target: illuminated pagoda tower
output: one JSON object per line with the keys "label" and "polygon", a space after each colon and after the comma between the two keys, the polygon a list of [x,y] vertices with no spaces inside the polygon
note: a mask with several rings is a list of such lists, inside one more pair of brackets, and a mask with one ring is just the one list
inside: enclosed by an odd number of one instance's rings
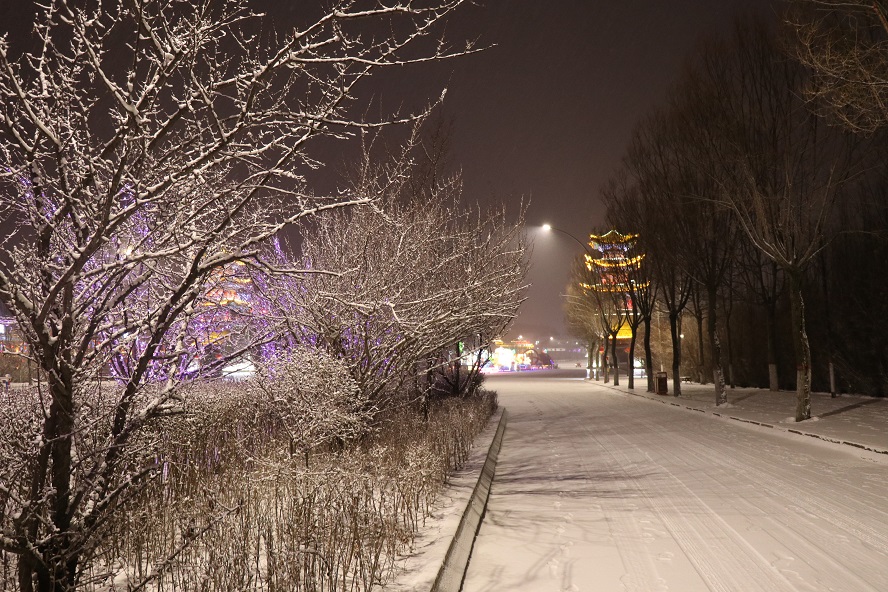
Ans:
{"label": "illuminated pagoda tower", "polygon": [[[591,272],[594,284],[582,284],[583,289],[612,295],[612,305],[618,308],[612,322],[614,355],[619,356],[616,346],[617,340],[632,339],[632,324],[625,322],[626,317],[633,315],[632,288],[631,283],[635,275],[633,271],[638,269],[644,256],[631,254],[637,243],[638,234],[622,234],[614,229],[602,235],[590,235],[589,245],[601,254],[598,258],[587,254],[585,257],[586,269]],[[604,354],[606,342],[599,351]],[[625,359],[629,362],[634,369],[634,362],[630,359]],[[627,347],[626,354],[631,351]]]}
{"label": "illuminated pagoda tower", "polygon": [[[590,235],[589,245],[600,253],[601,257],[597,258],[585,255],[587,270],[594,272],[597,282],[588,288],[598,291],[615,292],[629,292],[630,270],[637,269],[644,257],[643,254],[630,256],[630,252],[634,249],[638,238],[637,234],[622,234],[615,230],[611,230],[604,235]],[[631,311],[631,300],[627,298],[627,306]]]}

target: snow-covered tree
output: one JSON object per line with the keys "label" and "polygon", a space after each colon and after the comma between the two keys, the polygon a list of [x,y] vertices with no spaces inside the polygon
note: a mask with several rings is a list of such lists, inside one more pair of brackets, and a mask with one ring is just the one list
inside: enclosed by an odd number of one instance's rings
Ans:
{"label": "snow-covered tree", "polygon": [[785,19],[795,28],[798,43],[793,46],[796,57],[814,73],[813,83],[805,86],[804,91],[817,107],[818,111],[851,130],[869,134],[885,127],[888,121],[888,5],[882,0],[861,1],[845,0],[794,0]]}
{"label": "snow-covered tree", "polygon": [[[356,130],[413,118],[395,113],[370,121],[357,93],[361,81],[379,68],[438,59],[467,51],[428,38],[462,0],[382,3],[334,0],[320,17],[270,40],[258,34],[259,18],[236,0],[48,0],[41,5],[32,40],[18,47],[0,38],[0,216],[13,231],[0,242],[0,298],[14,316],[45,381],[41,387],[42,412],[26,447],[0,463],[0,550],[17,557],[20,590],[73,590],[103,535],[107,519],[154,469],[130,446],[145,424],[177,407],[177,381],[190,365],[194,322],[207,310],[199,305],[217,271],[237,261],[255,264],[261,244],[281,229],[324,211],[374,200],[370,194],[315,195],[309,188],[304,174],[320,166],[312,149],[316,138],[347,139]],[[121,387],[98,419],[90,400],[101,376],[113,362]]]}
{"label": "snow-covered tree", "polygon": [[503,210],[466,209],[459,201],[461,188],[458,178],[444,178],[427,193],[416,198],[412,183],[415,164],[410,153],[380,162],[368,157],[355,177],[356,190],[383,193],[387,196],[372,207],[324,213],[303,236],[304,245],[297,265],[308,270],[299,280],[289,279],[270,290],[270,302],[296,342],[322,347],[347,363],[363,394],[381,407],[403,391],[400,387],[430,366],[444,368],[459,355],[459,342],[480,350],[502,334],[522,303],[528,250],[522,233],[523,209],[515,220],[509,220]]}
{"label": "snow-covered tree", "polygon": [[297,345],[282,351],[263,361],[254,381],[266,398],[265,402],[271,415],[279,422],[289,437],[292,452],[303,454],[307,466],[312,449],[334,440],[355,438],[365,432],[372,415],[369,403],[361,394],[345,363],[321,349]]}
{"label": "snow-covered tree", "polygon": [[724,189],[721,199],[732,210],[739,225],[753,244],[782,271],[786,278],[791,311],[791,336],[795,352],[797,405],[795,419],[801,421],[810,418],[811,362],[803,288],[808,270],[816,261],[817,255],[830,244],[837,229],[831,218],[858,170],[856,153],[862,146],[838,128],[826,126],[815,114],[817,106],[805,101],[804,91],[811,83],[807,70],[783,55],[780,39],[763,22],[739,22],[732,38],[719,49],[723,59],[715,59],[715,51],[705,58],[708,87],[726,89],[715,93],[721,116],[712,120],[713,131],[725,137],[721,178]]}

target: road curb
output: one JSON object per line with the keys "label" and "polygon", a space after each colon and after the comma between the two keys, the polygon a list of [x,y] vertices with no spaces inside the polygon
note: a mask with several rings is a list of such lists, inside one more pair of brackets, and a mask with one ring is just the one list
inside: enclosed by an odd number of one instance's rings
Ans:
{"label": "road curb", "polygon": [[[879,454],[888,456],[888,450],[859,443],[822,435],[793,428],[787,428],[764,422],[727,415],[720,412],[700,408],[666,399],[654,398],[645,394],[625,390],[606,384],[597,384],[613,391],[638,397],[647,400],[707,414],[744,423],[754,424],[759,426],[797,435],[805,436],[836,444],[844,445]],[[674,398],[671,394],[668,398]]]}
{"label": "road curb", "polygon": [[432,588],[430,592],[460,592],[475,540],[486,510],[492,483],[495,476],[498,454],[501,447],[507,423],[507,411],[503,409],[495,435],[490,445],[484,465],[463,514]]}

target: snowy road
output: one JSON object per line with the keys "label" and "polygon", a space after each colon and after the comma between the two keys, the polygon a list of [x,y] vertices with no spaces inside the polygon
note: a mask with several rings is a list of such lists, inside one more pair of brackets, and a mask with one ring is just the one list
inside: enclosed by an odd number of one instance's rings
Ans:
{"label": "snowy road", "polygon": [[479,533],[464,586],[465,592],[520,591],[544,592],[675,591],[888,591],[888,463],[862,459],[849,449],[698,414],[627,395],[574,378],[575,371],[494,376],[487,382],[511,413],[487,515]]}

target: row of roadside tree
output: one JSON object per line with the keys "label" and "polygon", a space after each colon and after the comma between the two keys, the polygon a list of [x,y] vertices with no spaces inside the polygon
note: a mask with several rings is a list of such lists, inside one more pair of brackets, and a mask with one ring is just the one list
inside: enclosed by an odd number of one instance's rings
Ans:
{"label": "row of roadside tree", "polygon": [[[645,340],[649,370],[652,321],[668,318],[675,392],[680,394],[682,373],[715,384],[715,404],[727,403],[725,382],[797,390],[796,421],[810,418],[810,388],[884,395],[888,390],[888,364],[883,309],[888,220],[885,197],[886,151],[883,73],[888,62],[888,23],[882,3],[789,2],[784,13],[770,20],[749,16],[738,18],[729,36],[705,39],[689,60],[669,96],[638,124],[620,167],[601,191],[612,227],[638,234],[636,252],[644,253],[644,264],[627,268],[631,318]],[[586,266],[577,266],[567,314],[577,332],[591,338],[602,333],[601,327],[584,323],[584,310],[597,310],[591,294],[576,285],[589,281]],[[682,369],[682,326],[689,330],[698,340],[691,372]]]}

